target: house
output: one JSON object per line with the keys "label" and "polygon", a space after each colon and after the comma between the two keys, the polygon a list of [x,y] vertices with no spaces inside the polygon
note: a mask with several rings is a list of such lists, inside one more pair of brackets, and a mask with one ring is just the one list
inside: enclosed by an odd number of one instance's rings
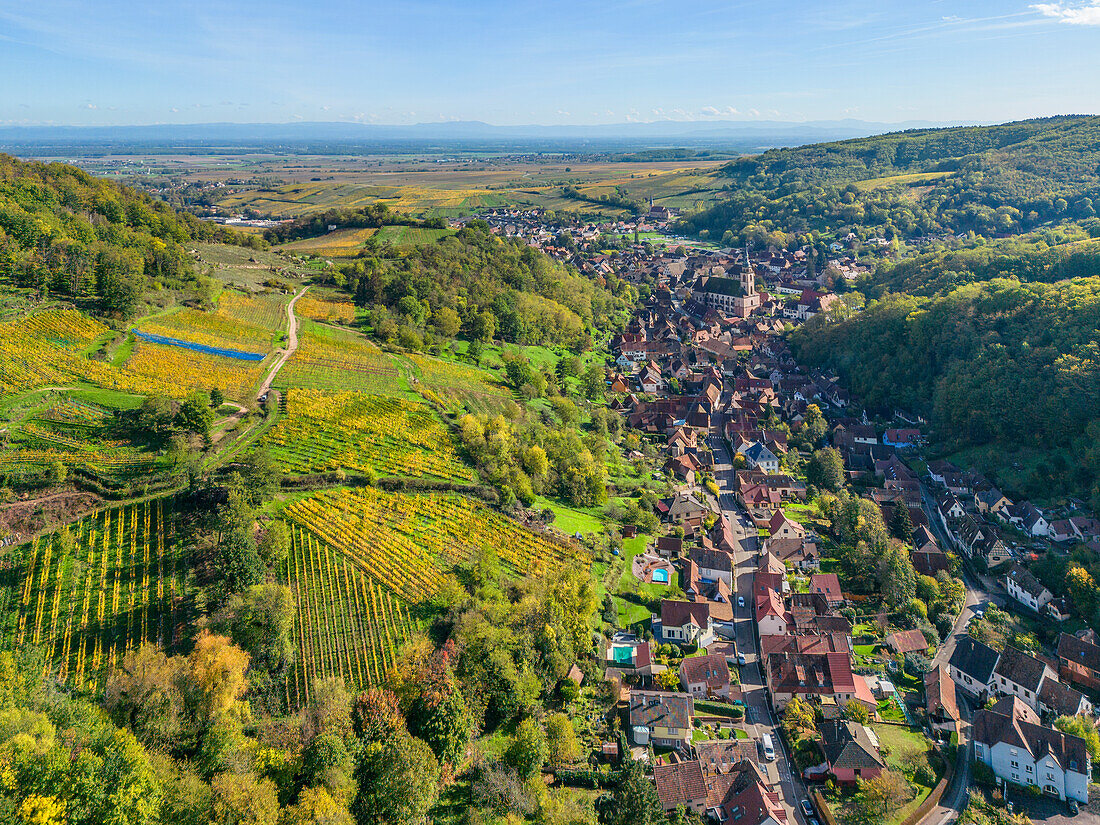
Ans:
{"label": "house", "polygon": [[673,558],[679,556],[683,548],[683,539],[679,537],[669,536],[661,536],[656,539],[655,548],[660,555]]}
{"label": "house", "polygon": [[705,647],[714,641],[714,627],[709,605],[705,602],[696,602],[661,600],[661,639],[665,642],[671,642],[683,645],[695,645],[700,648]]}
{"label": "house", "polygon": [[938,501],[938,507],[942,516],[946,520],[956,520],[962,518],[966,512],[960,500],[953,493],[945,493]]}
{"label": "house", "polygon": [[771,518],[768,523],[771,536],[774,539],[804,539],[806,533],[805,528],[799,523],[789,518],[781,511],[777,511]]}
{"label": "house", "polygon": [[1009,506],[1003,510],[1010,522],[1034,537],[1047,536],[1049,532],[1049,523],[1041,511],[1028,501]]}
{"label": "house", "polygon": [[942,663],[924,675],[924,684],[928,719],[934,729],[954,733],[958,731],[958,724],[961,718],[956,699],[955,685]]}
{"label": "house", "polygon": [[1021,565],[1015,563],[1006,574],[1006,586],[1009,596],[1037,613],[1053,598],[1053,593],[1040,583],[1030,571]]}
{"label": "house", "polygon": [[1063,632],[1059,638],[1057,650],[1060,673],[1063,679],[1086,687],[1093,690],[1100,690],[1100,647],[1090,641]]}
{"label": "house", "polygon": [[758,442],[753,444],[743,452],[746,462],[751,468],[759,469],[766,473],[775,474],[779,472],[779,459],[766,446]]}
{"label": "house", "polygon": [[959,638],[948,663],[950,676],[958,688],[983,702],[989,690],[989,684],[1000,657],[996,650],[968,636]]}
{"label": "house", "polygon": [[926,653],[929,647],[928,641],[920,630],[914,630],[897,631],[886,636],[885,640],[886,646],[896,654],[904,654],[913,652]]}
{"label": "house", "polygon": [[1069,603],[1065,597],[1053,599],[1044,606],[1044,614],[1061,623],[1066,621],[1071,617]]}
{"label": "house", "polygon": [[1061,716],[1073,716],[1092,713],[1092,704],[1083,693],[1059,681],[1045,679],[1039,692],[1038,705],[1040,712],[1056,717]]}
{"label": "house", "polygon": [[979,512],[984,513],[999,514],[1013,503],[1006,497],[996,487],[992,487],[988,489],[979,491],[974,496],[975,504]]}
{"label": "house", "polygon": [[692,523],[697,522],[701,523],[703,519],[714,511],[711,505],[702,503],[695,495],[688,493],[678,493],[669,504],[667,517],[670,522],[682,524],[686,522]]}
{"label": "house", "polygon": [[701,765],[704,776],[708,777],[728,773],[739,768],[742,762],[747,761],[759,763],[758,747],[754,740],[732,738],[728,740],[714,740],[695,743],[696,756]]}
{"label": "house", "polygon": [[793,625],[793,620],[789,613],[785,610],[782,599],[777,591],[771,588],[766,588],[764,593],[757,594],[754,606],[754,617],[759,637],[785,635]]}
{"label": "house", "polygon": [[731,677],[726,657],[720,653],[683,658],[680,668],[681,684],[686,692],[698,698],[729,698]]}
{"label": "house", "polygon": [[1061,543],[1071,541],[1076,541],[1079,537],[1073,526],[1072,522],[1068,519],[1053,520],[1049,523],[1048,536],[1051,540]]}
{"label": "house", "polygon": [[810,593],[820,593],[825,596],[830,607],[842,606],[845,601],[837,574],[833,573],[826,574],[816,573],[810,577]]}
{"label": "house", "polygon": [[[638,640],[632,636],[617,637],[608,645],[605,658],[607,667],[625,671],[631,671],[641,675],[650,675],[655,672],[651,646],[651,642]],[[655,667],[664,669],[660,664]]]}
{"label": "house", "polygon": [[820,566],[820,557],[816,542],[801,538],[783,539],[769,538],[766,544],[767,552],[773,555],[783,563],[802,571],[817,570]]}
{"label": "house", "polygon": [[665,811],[671,811],[682,805],[685,809],[700,813],[705,810],[707,799],[707,786],[699,760],[673,762],[669,764],[658,764],[653,767],[653,775],[659,801]]}
{"label": "house", "polygon": [[974,745],[974,757],[988,765],[996,776],[1019,785],[1036,785],[1045,793],[1061,800],[1071,799],[1088,804],[1088,784],[1091,773],[1091,763],[1084,739],[1038,724],[1038,718],[1026,708],[1019,708],[1014,700],[1006,698],[989,710],[981,710],[975,715],[970,732]]}
{"label": "house", "polygon": [[810,654],[781,651],[768,656],[764,667],[767,684],[775,711],[781,711],[795,695],[806,697],[830,697],[841,707],[856,698],[856,688],[848,651]]}
{"label": "house", "polygon": [[768,781],[758,766],[753,761],[743,760],[733,770],[707,777],[708,795],[706,808],[709,820],[720,825],[788,825],[788,815],[780,800],[779,793],[769,789]]}
{"label": "house", "polygon": [[1039,704],[1038,698],[1043,682],[1047,679],[1057,681],[1058,677],[1054,669],[1044,661],[1028,653],[1009,646],[1002,653],[990,679],[989,686],[991,694],[1009,695],[1017,697],[1036,710]]}
{"label": "house", "polygon": [[722,581],[729,587],[733,586],[735,564],[730,553],[722,549],[693,546],[688,550],[688,558],[697,566],[699,575],[703,580]]}
{"label": "house", "polygon": [[650,744],[687,750],[690,746],[694,708],[692,697],[688,694],[651,691],[631,691],[629,707],[629,720],[634,742],[638,745],[645,746]]}
{"label": "house", "polygon": [[823,749],[830,772],[840,784],[854,784],[857,780],[874,778],[886,769],[886,765],[879,753],[877,746],[873,743],[866,727],[855,722],[839,719],[824,721],[821,728]]}
{"label": "house", "polygon": [[883,444],[898,449],[912,449],[918,447],[922,442],[922,438],[920,430],[911,428],[903,429],[887,429],[883,436]]}
{"label": "house", "polygon": [[936,545],[925,545],[911,552],[911,560],[915,571],[919,574],[929,576],[934,578],[939,571],[950,571],[951,565],[949,556]]}

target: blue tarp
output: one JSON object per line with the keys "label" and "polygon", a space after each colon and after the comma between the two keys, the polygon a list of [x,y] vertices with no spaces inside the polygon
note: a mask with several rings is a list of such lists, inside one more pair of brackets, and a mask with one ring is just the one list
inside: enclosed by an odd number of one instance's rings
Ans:
{"label": "blue tarp", "polygon": [[132,332],[138,337],[153,343],[179,347],[192,350],[241,360],[254,361],[261,361],[266,357],[266,353],[256,353],[227,349],[218,348],[205,345],[143,332],[133,328]]}

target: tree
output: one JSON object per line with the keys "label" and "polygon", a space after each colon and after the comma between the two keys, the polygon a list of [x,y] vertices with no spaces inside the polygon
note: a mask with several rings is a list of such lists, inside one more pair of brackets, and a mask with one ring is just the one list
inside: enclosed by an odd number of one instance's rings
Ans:
{"label": "tree", "polygon": [[907,602],[915,596],[916,588],[916,574],[908,551],[903,547],[892,547],[879,563],[878,576],[881,591],[889,606],[894,609]]}
{"label": "tree", "polygon": [[657,675],[654,680],[658,689],[665,690],[678,690],[681,683],[678,671],[671,668],[667,668]]}
{"label": "tree", "polygon": [[516,771],[517,775],[524,779],[528,779],[537,774],[546,761],[548,754],[548,747],[545,733],[537,720],[529,717],[522,720],[504,753],[504,763]]}
{"label": "tree", "polygon": [[898,502],[893,509],[890,526],[891,531],[895,537],[902,541],[907,543],[911,540],[913,532],[913,525],[907,506],[902,502]]}
{"label": "tree", "polygon": [[794,738],[802,731],[814,731],[816,719],[813,707],[799,696],[795,696],[787,704],[782,713],[783,726]]}
{"label": "tree", "polygon": [[213,560],[214,569],[226,594],[238,592],[263,581],[264,567],[257,548],[253,526],[256,521],[246,496],[234,488],[229,494],[227,503],[218,509],[218,545]]}
{"label": "tree", "polygon": [[1067,569],[1066,576],[1066,587],[1072,600],[1083,616],[1091,616],[1097,606],[1097,588],[1091,575],[1081,566],[1074,564]]}
{"label": "tree", "polygon": [[827,423],[819,407],[815,404],[809,404],[806,409],[802,426],[798,433],[798,440],[808,448],[812,450],[820,444],[827,430]]}
{"label": "tree", "polygon": [[67,468],[62,461],[53,461],[48,466],[46,476],[47,482],[52,485],[60,485],[66,481],[68,474]]}
{"label": "tree", "polygon": [[218,388],[216,387],[211,389],[209,395],[211,407],[216,410],[221,407],[224,402],[224,393]]}
{"label": "tree", "polygon": [[604,369],[599,363],[592,363],[585,371],[582,377],[581,382],[582,391],[586,397],[592,400],[599,400],[603,399],[606,388]]}
{"label": "tree", "polygon": [[334,800],[325,788],[311,787],[302,790],[298,797],[297,803],[286,808],[281,819],[282,825],[354,825],[354,820],[348,810]]}
{"label": "tree", "polygon": [[885,816],[902,805],[910,798],[910,788],[904,776],[894,771],[887,770],[868,780],[859,780],[858,789],[873,809],[877,811],[881,816]]}
{"label": "tree", "polygon": [[458,333],[461,323],[457,312],[452,308],[447,305],[436,310],[432,316],[432,323],[437,333],[444,338],[452,338]]}
{"label": "tree", "polygon": [[440,761],[457,765],[465,750],[473,724],[463,695],[450,663],[454,650],[453,643],[435,651],[428,639],[421,639],[406,647],[404,659],[394,671],[392,680],[412,735],[424,739]]}
{"label": "tree", "polygon": [[806,473],[807,481],[817,487],[837,493],[843,489],[845,481],[844,466],[842,457],[836,449],[825,447],[814,452],[807,466]]}
{"label": "tree", "polygon": [[201,719],[208,721],[227,711],[247,691],[248,683],[245,677],[249,662],[249,654],[232,644],[229,638],[203,631],[198,638],[189,659],[192,688],[194,692],[198,714]]}
{"label": "tree", "polygon": [[257,548],[260,558],[269,569],[280,569],[285,562],[289,551],[290,541],[289,532],[284,522],[280,520],[274,520],[269,523],[261,535]]}
{"label": "tree", "polygon": [[440,773],[439,765],[431,750],[425,742],[403,732],[384,740],[366,745],[361,754],[355,775],[358,791],[352,806],[352,813],[358,825],[420,825],[437,798]]}
{"label": "tree", "polygon": [[653,784],[645,774],[640,762],[627,758],[624,763],[612,793],[597,800],[596,809],[599,825],[665,825],[665,815]]}
{"label": "tree", "polygon": [[248,652],[253,667],[280,668],[293,661],[294,645],[291,636],[294,626],[296,605],[293,593],[288,587],[273,582],[253,586],[241,593],[231,596],[226,606],[211,619],[214,630],[228,632],[234,643]]}
{"label": "tree", "polygon": [[258,779],[251,773],[237,774],[228,772],[220,774],[213,779],[214,807],[217,822],[227,825],[276,825],[279,819],[279,805],[275,784],[269,779]]}
{"label": "tree", "polygon": [[491,342],[496,333],[496,319],[489,311],[482,311],[475,316],[471,328],[471,335],[475,341],[486,343]]}
{"label": "tree", "polygon": [[130,729],[146,745],[164,747],[170,746],[181,731],[185,706],[184,686],[188,676],[188,663],[185,657],[169,657],[154,644],[144,643],[140,647],[125,654],[119,666],[111,672],[104,691],[104,704],[115,720]]}
{"label": "tree", "polygon": [[185,432],[190,432],[208,438],[210,429],[214,419],[214,414],[209,405],[207,398],[197,391],[189,394],[181,403],[175,417],[175,425]]}
{"label": "tree", "polygon": [[857,701],[851,700],[844,706],[843,713],[845,719],[863,724],[868,724],[870,720],[870,714],[868,710],[864,705]]}
{"label": "tree", "polygon": [[[553,713],[548,716],[546,722],[546,738],[550,765],[556,769],[572,764],[579,758],[579,746],[575,729],[569,716],[564,713]],[[576,685],[569,679],[565,684]]]}
{"label": "tree", "polygon": [[1095,761],[1100,758],[1100,734],[1089,718],[1083,715],[1071,716],[1064,715],[1057,718],[1054,723],[1055,727],[1066,733],[1083,739],[1091,759]]}

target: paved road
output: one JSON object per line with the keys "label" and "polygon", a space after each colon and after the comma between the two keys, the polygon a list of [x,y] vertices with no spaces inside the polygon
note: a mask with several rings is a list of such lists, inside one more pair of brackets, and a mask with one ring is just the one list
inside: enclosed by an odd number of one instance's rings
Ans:
{"label": "paved road", "polygon": [[758,742],[766,732],[771,735],[777,755],[775,762],[763,764],[772,782],[778,786],[781,801],[787,812],[789,822],[805,824],[805,819],[798,806],[800,800],[809,796],[804,782],[784,753],[776,719],[768,702],[765,684],[761,671],[751,611],[753,579],[759,543],[758,533],[747,514],[737,502],[734,494],[735,476],[730,455],[721,436],[723,417],[717,415],[708,442],[714,454],[714,476],[721,493],[719,499],[723,514],[741,541],[742,550],[734,554],[736,582],[735,595],[744,598],[745,607],[734,606],[737,650],[745,654],[747,664],[739,669],[743,698],[747,707],[746,731]]}

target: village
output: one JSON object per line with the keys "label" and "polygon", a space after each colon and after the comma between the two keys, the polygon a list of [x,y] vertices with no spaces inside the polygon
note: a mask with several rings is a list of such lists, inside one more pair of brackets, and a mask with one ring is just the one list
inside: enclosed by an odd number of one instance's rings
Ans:
{"label": "village", "polygon": [[[613,404],[630,426],[660,446],[673,493],[659,504],[661,533],[625,562],[632,576],[669,591],[646,621],[608,631],[605,678],[615,687],[630,757],[645,762],[665,810],[684,808],[716,822],[831,824],[859,819],[856,805],[882,802],[876,819],[893,823],[937,822],[964,807],[971,784],[985,785],[1011,811],[1053,802],[1057,814],[1077,815],[1087,804],[1092,765],[1085,739],[1052,726],[1055,718],[1076,717],[1095,730],[1093,700],[1100,688],[1100,638],[1076,619],[1070,598],[1044,587],[1027,567],[1048,549],[1063,553],[1077,542],[1100,551],[1100,522],[1083,510],[1047,512],[1029,502],[1012,502],[980,474],[943,460],[923,461],[922,421],[897,413],[892,420],[870,420],[834,375],[805,371],[786,348],[784,332],[820,313],[848,311],[839,281],[853,278],[866,267],[835,243],[828,265],[817,273],[806,251],[714,249],[634,242],[611,252],[592,251],[600,238],[666,231],[673,215],[659,206],[634,221],[567,227],[545,227],[538,214],[495,209],[483,216],[498,233],[520,238],[595,277],[614,275],[649,288],[644,306],[611,345],[615,365],[607,377]],[[853,574],[870,557],[872,569]],[[850,529],[837,525],[854,512]]]}

